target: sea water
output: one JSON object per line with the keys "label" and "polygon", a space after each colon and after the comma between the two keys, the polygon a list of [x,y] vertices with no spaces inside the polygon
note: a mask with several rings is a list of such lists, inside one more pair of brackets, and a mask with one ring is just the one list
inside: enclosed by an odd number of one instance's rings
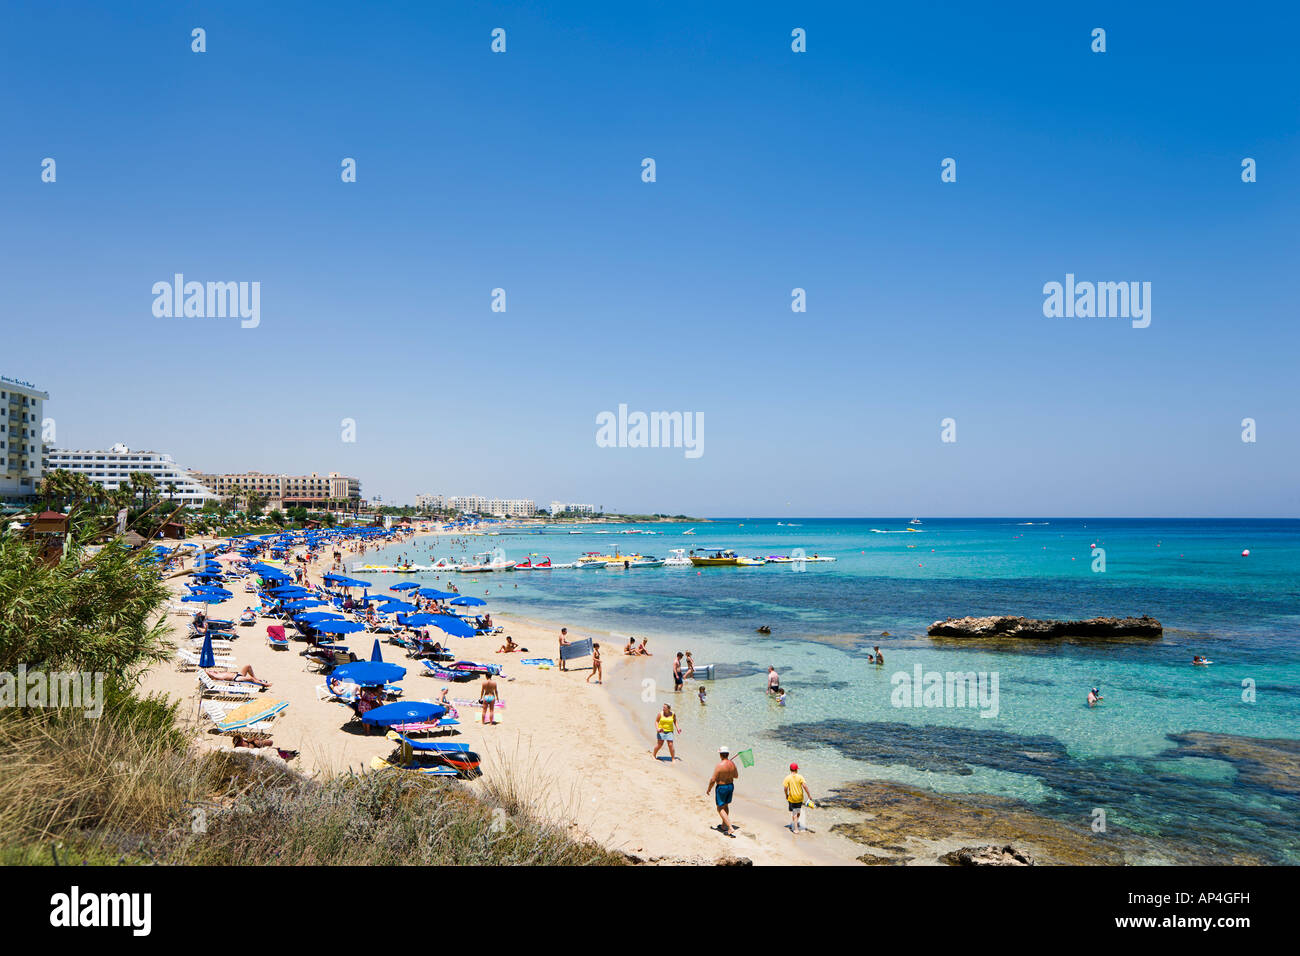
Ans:
{"label": "sea water", "polygon": [[[673,568],[426,576],[490,599],[489,609],[621,635],[605,655],[616,655],[627,636],[648,637],[664,692],[671,693],[671,662],[677,651],[691,650],[698,664],[724,664],[701,709],[691,687],[676,699],[690,740],[752,748],[761,767],[778,768],[795,759],[822,793],[835,783],[867,779],[901,782],[950,793],[991,794],[1025,800],[1044,813],[1086,825],[1100,807],[1110,822],[1156,839],[1195,832],[1214,854],[1300,863],[1300,783],[1293,774],[1300,750],[1300,520],[930,519],[916,527],[901,519],[749,519],[683,525],[591,526],[470,538],[464,546],[433,538],[391,547],[366,561],[391,563],[403,554],[418,563],[502,547],[511,559],[546,555],[559,564],[592,550],[667,555],[670,548],[733,548],[743,555],[816,554],[836,557],[836,562],[733,568]],[[1150,614],[1165,625],[1162,640],[969,644],[929,639],[925,627],[945,617],[996,614],[1069,619]],[[997,681],[996,713],[986,706],[899,706],[924,701],[898,688],[919,674],[969,674]],[[789,694],[783,707],[764,693],[767,665],[775,665]],[[886,656],[884,667],[865,663],[877,643]],[[1278,741],[1260,753],[1249,750],[1250,738]],[[1085,695],[1095,685],[1105,701],[1089,709]],[[627,526],[656,531],[653,535],[618,534]],[[1210,667],[1192,666],[1193,653],[1212,659]]]}

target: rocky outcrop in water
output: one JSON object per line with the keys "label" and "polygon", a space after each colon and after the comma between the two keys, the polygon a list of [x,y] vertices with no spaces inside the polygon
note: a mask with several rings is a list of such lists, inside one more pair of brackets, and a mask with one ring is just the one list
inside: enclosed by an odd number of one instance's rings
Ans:
{"label": "rocky outcrop in water", "polygon": [[963,848],[944,855],[940,860],[944,863],[956,866],[1034,866],[1036,861],[1030,856],[1008,844],[1004,846],[989,845]]}
{"label": "rocky outcrop in water", "polygon": [[1141,617],[1114,618],[1104,617],[1075,621],[1063,621],[1031,619],[1019,616],[999,616],[952,618],[935,622],[928,627],[930,637],[989,639],[1015,638],[1020,639],[1091,638],[1161,638],[1164,629],[1158,620],[1145,615]]}

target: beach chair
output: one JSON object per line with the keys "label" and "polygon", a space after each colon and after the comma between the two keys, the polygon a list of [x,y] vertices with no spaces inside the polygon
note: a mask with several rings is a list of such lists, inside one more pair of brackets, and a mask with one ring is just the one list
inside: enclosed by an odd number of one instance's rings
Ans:
{"label": "beach chair", "polygon": [[[200,652],[186,649],[178,649],[175,659],[179,669],[183,672],[195,669],[200,666]],[[229,654],[217,654],[214,648],[214,662],[216,666],[228,667],[235,665],[235,658]]]}
{"label": "beach chair", "polygon": [[267,638],[268,642],[273,648],[280,649],[289,649],[290,641],[286,635],[285,628],[280,625],[272,625],[267,627]]}
{"label": "beach chair", "polygon": [[223,703],[206,699],[202,704],[202,713],[213,725],[212,731],[219,734],[232,735],[257,736],[270,735],[277,715],[255,723],[235,726],[227,724],[226,718],[229,712],[243,703],[236,702]]}
{"label": "beach chair", "polygon": [[246,699],[262,692],[265,688],[260,685],[235,681],[218,681],[210,677],[206,672],[200,671],[198,675],[198,680],[202,697],[209,698],[233,700]]}

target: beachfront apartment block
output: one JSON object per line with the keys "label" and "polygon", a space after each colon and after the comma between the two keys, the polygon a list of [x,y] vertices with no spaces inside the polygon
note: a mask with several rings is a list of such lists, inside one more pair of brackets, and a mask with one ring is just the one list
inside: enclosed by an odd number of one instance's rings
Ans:
{"label": "beachfront apartment block", "polygon": [[46,453],[44,466],[46,471],[62,470],[83,475],[110,491],[116,490],[128,482],[133,473],[145,473],[155,480],[158,494],[165,499],[181,504],[199,506],[219,497],[192,472],[177,465],[172,456],[152,451],[132,449],[119,442],[107,450],[68,450],[51,447]]}
{"label": "beachfront apartment block", "polygon": [[294,506],[318,507],[345,502],[355,506],[361,503],[361,483],[359,479],[334,472],[323,475],[314,473],[307,475],[271,474],[256,472],[240,473],[201,473],[197,477],[221,497],[251,493],[267,499],[271,509]]}
{"label": "beachfront apartment block", "polygon": [[438,511],[444,510],[445,506],[445,499],[443,495],[420,494],[415,497],[415,506],[417,510]]}
{"label": "beachfront apartment block", "polygon": [[[451,496],[421,495],[416,498],[417,507],[441,508],[448,511],[506,517],[530,517],[536,514],[536,502],[530,499],[500,499],[481,496]],[[441,502],[440,505],[421,503],[426,502]]]}
{"label": "beachfront apartment block", "polygon": [[0,498],[27,498],[35,495],[42,476],[44,451],[43,436],[42,403],[50,396],[29,383],[0,376]]}
{"label": "beachfront apartment block", "polygon": [[598,513],[596,505],[586,504],[566,503],[558,501],[552,501],[550,511],[552,516],[563,514],[590,515],[594,515]]}

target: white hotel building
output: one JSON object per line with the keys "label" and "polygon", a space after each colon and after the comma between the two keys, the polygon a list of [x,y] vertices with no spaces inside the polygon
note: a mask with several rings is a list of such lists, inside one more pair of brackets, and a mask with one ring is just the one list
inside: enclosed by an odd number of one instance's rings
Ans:
{"label": "white hotel building", "polygon": [[536,502],[530,499],[499,499],[480,496],[453,496],[419,495],[416,499],[417,507],[439,508],[449,511],[507,517],[530,517],[536,514]]}
{"label": "white hotel building", "polygon": [[42,476],[43,445],[42,432],[42,403],[49,398],[48,394],[27,383],[0,376],[0,498],[23,498],[35,495]]}
{"label": "white hotel building", "polygon": [[159,495],[166,499],[171,485],[171,500],[188,505],[200,505],[219,496],[197,480],[192,472],[177,465],[170,455],[149,451],[132,450],[120,442],[107,451],[48,449],[45,465],[46,471],[63,470],[84,475],[110,491],[115,490],[128,481],[132,473],[141,472],[151,475],[156,480]]}

